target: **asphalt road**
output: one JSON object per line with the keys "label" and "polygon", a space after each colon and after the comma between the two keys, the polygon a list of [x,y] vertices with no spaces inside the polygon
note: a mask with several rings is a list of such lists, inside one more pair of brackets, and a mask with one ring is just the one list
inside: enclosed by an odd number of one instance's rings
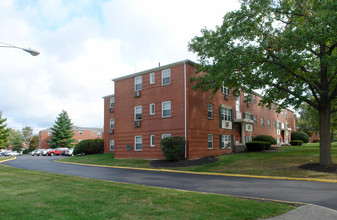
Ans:
{"label": "asphalt road", "polygon": [[234,177],[211,175],[204,175],[180,173],[140,170],[98,167],[59,163],[52,161],[60,158],[59,156],[47,157],[43,157],[21,156],[15,160],[4,162],[3,164],[14,167],[26,169],[78,176],[104,180],[153,186],[202,192],[214,193],[239,196],[260,198],[296,202],[309,203],[327,207],[337,210],[337,183],[328,183],[304,181],[265,179],[240,177]]}

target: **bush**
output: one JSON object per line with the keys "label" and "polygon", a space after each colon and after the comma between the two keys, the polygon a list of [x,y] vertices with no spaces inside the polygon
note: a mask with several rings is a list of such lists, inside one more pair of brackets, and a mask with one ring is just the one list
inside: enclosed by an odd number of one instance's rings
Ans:
{"label": "bush", "polygon": [[258,141],[251,141],[246,143],[246,147],[248,151],[260,151],[268,149],[269,145],[270,147],[270,142]]}
{"label": "bush", "polygon": [[291,143],[290,144],[293,146],[301,146],[303,142],[302,140],[293,140],[289,142]]}
{"label": "bush", "polygon": [[81,154],[100,154],[104,152],[104,140],[102,139],[88,139],[82,141],[77,144],[73,152],[74,155]]}
{"label": "bush", "polygon": [[270,149],[271,147],[271,145],[276,145],[276,143],[277,143],[275,138],[271,136],[267,135],[259,135],[253,138],[254,141],[256,141],[269,142],[270,143],[266,148],[266,149]]}
{"label": "bush", "polygon": [[292,131],[291,138],[292,142],[294,140],[302,140],[304,144],[305,143],[308,143],[310,139],[310,137],[308,135],[303,132],[298,131],[294,131],[293,133]]}
{"label": "bush", "polygon": [[170,161],[178,161],[182,159],[183,159],[184,153],[185,140],[183,137],[177,136],[171,136],[173,137],[168,137],[161,140],[160,145],[161,143],[161,149],[166,159]]}

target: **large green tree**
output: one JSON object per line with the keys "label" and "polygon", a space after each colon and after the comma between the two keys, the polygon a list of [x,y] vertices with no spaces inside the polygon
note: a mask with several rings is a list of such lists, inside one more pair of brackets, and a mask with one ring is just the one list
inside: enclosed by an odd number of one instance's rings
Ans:
{"label": "large green tree", "polygon": [[10,129],[6,128],[7,124],[5,124],[6,120],[7,120],[6,118],[2,118],[2,112],[0,112],[0,149],[6,148],[5,147],[5,146],[7,143],[8,142],[9,130]]}
{"label": "large green tree", "polygon": [[33,134],[33,129],[31,127],[27,126],[23,128],[21,132],[22,132],[22,134],[24,141],[29,142],[31,137]]}
{"label": "large green tree", "polygon": [[31,139],[29,143],[28,151],[32,151],[38,148],[39,144],[39,137],[36,135],[34,135]]}
{"label": "large green tree", "polygon": [[21,133],[20,130],[16,130],[9,128],[9,135],[8,139],[12,146],[12,150],[15,151],[21,151],[21,150],[23,147],[23,138]]}
{"label": "large green tree", "polygon": [[225,14],[222,25],[214,30],[202,29],[202,36],[194,37],[189,45],[189,50],[198,54],[200,65],[198,71],[208,72],[207,74],[195,78],[195,87],[216,92],[224,82],[225,87],[235,88],[235,93],[242,87],[248,92],[257,89],[263,89],[263,104],[269,104],[273,102],[279,103],[281,107],[293,106],[298,107],[304,101],[318,111],[320,130],[320,165],[332,165],[330,133],[330,115],[337,110],[331,104],[337,97],[337,7],[337,0],[241,0],[241,9]]}
{"label": "large green tree", "polygon": [[73,137],[74,134],[72,130],[72,125],[73,125],[70,118],[68,114],[64,109],[58,116],[53,127],[51,128],[52,132],[52,136],[50,140],[48,140],[48,144],[49,143],[51,148],[63,147],[67,147],[69,148],[73,147],[75,140]]}

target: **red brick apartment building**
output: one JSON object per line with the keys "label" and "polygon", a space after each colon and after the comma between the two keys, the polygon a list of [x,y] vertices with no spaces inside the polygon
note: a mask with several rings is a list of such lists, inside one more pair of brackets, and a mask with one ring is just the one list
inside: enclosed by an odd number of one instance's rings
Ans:
{"label": "red brick apartment building", "polygon": [[[74,143],[77,143],[83,140],[90,139],[103,138],[103,129],[101,128],[89,128],[85,127],[73,126],[72,129],[74,133],[74,134],[73,138],[77,141]],[[50,140],[50,139],[52,135],[52,131],[49,127],[48,129],[41,130],[39,133],[39,149],[46,149],[50,148],[48,142],[46,141]]]}
{"label": "red brick apartment building", "polygon": [[135,158],[158,159],[164,158],[161,151],[160,140],[168,136],[181,136],[186,138],[185,155],[186,159],[194,159],[212,155],[218,155],[232,152],[241,147],[254,136],[265,134],[275,137],[278,145],[289,143],[291,132],[295,130],[296,126],[295,116],[293,112],[285,109],[277,113],[274,106],[270,109],[258,105],[262,95],[255,93],[251,94],[251,103],[245,103],[243,91],[238,98],[232,95],[230,90],[224,87],[211,98],[211,92],[194,91],[189,78],[195,76],[196,68],[196,63],[189,60],[182,61],[144,71],[114,79],[115,85],[115,95],[104,96],[104,152],[106,153],[114,151],[116,158]]}

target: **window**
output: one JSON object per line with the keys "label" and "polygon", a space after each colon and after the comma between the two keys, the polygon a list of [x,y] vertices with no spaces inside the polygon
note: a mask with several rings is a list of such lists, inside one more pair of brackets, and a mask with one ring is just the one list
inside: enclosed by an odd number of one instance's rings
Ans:
{"label": "window", "polygon": [[212,134],[208,134],[208,149],[213,149],[213,135]]}
{"label": "window", "polygon": [[153,147],[155,146],[155,135],[150,135],[150,146]]}
{"label": "window", "polygon": [[265,127],[264,126],[264,118],[261,117],[261,128]]}
{"label": "window", "polygon": [[135,82],[134,80],[135,87],[135,91],[139,91],[142,90],[142,76],[137,76],[139,77],[135,77]]}
{"label": "window", "polygon": [[114,129],[114,118],[111,118],[110,121],[110,129]]}
{"label": "window", "polygon": [[227,148],[231,148],[231,135],[220,135],[220,140],[221,140],[220,144],[220,148],[222,149]]}
{"label": "window", "polygon": [[166,70],[162,70],[162,85],[167,85],[171,83],[171,74],[170,69],[164,69]]}
{"label": "window", "polygon": [[212,104],[208,104],[208,117],[209,119],[213,119],[213,105]]}
{"label": "window", "polygon": [[244,118],[247,119],[253,120],[253,115],[250,113],[244,113]]}
{"label": "window", "polygon": [[82,135],[82,131],[80,129],[79,131],[79,135]]}
{"label": "window", "polygon": [[220,90],[221,92],[222,93],[226,95],[230,95],[230,89],[229,88],[224,86],[225,85],[222,85]]}
{"label": "window", "polygon": [[141,151],[142,149],[142,136],[135,136],[135,151]]}
{"label": "window", "polygon": [[142,120],[142,106],[135,106],[134,112],[135,116],[135,120],[138,121],[138,120]]}
{"label": "window", "polygon": [[155,73],[150,73],[150,84],[154,84],[155,82]]}
{"label": "window", "polygon": [[170,117],[171,117],[171,101],[165,101],[167,102],[162,102],[162,116],[163,118]]}
{"label": "window", "polygon": [[101,137],[103,135],[99,132],[97,132],[97,137]]}
{"label": "window", "polygon": [[114,140],[110,140],[110,151],[114,151]]}
{"label": "window", "polygon": [[245,136],[245,143],[252,141],[252,136]]}
{"label": "window", "polygon": [[150,105],[150,115],[155,115],[155,105],[156,104],[152,103]]}
{"label": "window", "polygon": [[221,106],[221,110],[220,111],[221,115],[221,119],[227,121],[231,121],[231,109],[227,108]]}
{"label": "window", "polygon": [[253,94],[253,102],[256,103],[256,95]]}
{"label": "window", "polygon": [[257,116],[255,114],[254,118],[254,122],[256,126],[257,124]]}
{"label": "window", "polygon": [[48,136],[52,136],[52,132],[48,132]]}
{"label": "window", "polygon": [[110,100],[110,108],[114,108],[115,104],[115,97],[111,97]]}
{"label": "window", "polygon": [[166,138],[167,137],[171,137],[171,134],[162,134],[162,139]]}
{"label": "window", "polygon": [[271,121],[269,120],[267,121],[268,125],[268,128],[271,128]]}

